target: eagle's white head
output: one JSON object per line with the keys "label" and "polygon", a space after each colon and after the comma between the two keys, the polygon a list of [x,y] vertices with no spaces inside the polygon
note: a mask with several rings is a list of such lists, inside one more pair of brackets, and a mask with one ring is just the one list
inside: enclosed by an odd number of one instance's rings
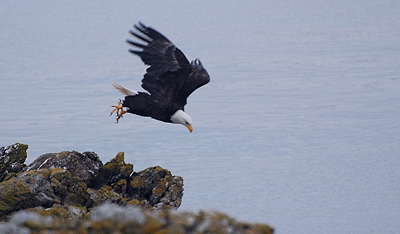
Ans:
{"label": "eagle's white head", "polygon": [[172,123],[181,124],[188,128],[188,129],[191,133],[193,131],[192,122],[193,124],[191,117],[186,113],[182,110],[178,110],[178,111],[174,113],[171,117],[171,119]]}

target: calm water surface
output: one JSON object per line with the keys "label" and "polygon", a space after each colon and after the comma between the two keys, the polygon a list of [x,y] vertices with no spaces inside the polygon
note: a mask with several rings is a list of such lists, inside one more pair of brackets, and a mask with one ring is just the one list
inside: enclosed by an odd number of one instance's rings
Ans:
{"label": "calm water surface", "polygon": [[[29,144],[28,163],[42,154],[67,150],[96,151],[105,163],[120,151],[125,152],[125,160],[140,170],[158,164],[185,178],[185,192],[180,210],[218,209],[240,220],[269,223],[276,228],[276,233],[398,233],[400,229],[400,74],[400,6],[397,1],[337,1],[333,3],[308,0],[303,2],[293,1],[203,1],[164,3],[147,1],[140,4],[129,1],[87,3],[79,1],[60,2],[48,1],[3,3],[0,10],[0,145],[5,146],[18,142]],[[140,81],[145,69],[141,61],[127,52],[129,46],[123,41],[130,36],[127,32],[138,20],[155,27],[181,48],[189,59],[200,58],[211,76],[211,83],[195,92],[190,98],[186,110],[194,120],[194,132],[190,134],[184,127],[160,122],[128,114],[117,125],[109,113],[121,96],[110,84],[116,82],[133,89],[140,89]]]}

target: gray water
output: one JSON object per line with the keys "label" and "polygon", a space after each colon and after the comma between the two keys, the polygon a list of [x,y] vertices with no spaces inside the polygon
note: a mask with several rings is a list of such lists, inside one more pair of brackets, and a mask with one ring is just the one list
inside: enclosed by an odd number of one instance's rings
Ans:
{"label": "gray water", "polygon": [[[120,151],[125,152],[125,159],[139,170],[159,164],[185,179],[185,192],[180,210],[217,209],[243,221],[270,223],[279,233],[400,233],[400,5],[397,0],[369,1],[288,1],[182,1],[144,1],[1,1],[0,13],[0,146],[6,146],[18,142],[29,144],[28,163],[44,153],[68,150],[95,151],[105,163]],[[211,76],[211,82],[191,95],[186,110],[194,121],[194,132],[190,134],[185,127],[126,114],[117,125],[109,113],[121,96],[111,85],[113,81],[138,91],[145,68],[140,59],[128,53],[129,46],[124,42],[132,25],[139,20],[161,31],[183,51],[190,60],[199,57]]]}

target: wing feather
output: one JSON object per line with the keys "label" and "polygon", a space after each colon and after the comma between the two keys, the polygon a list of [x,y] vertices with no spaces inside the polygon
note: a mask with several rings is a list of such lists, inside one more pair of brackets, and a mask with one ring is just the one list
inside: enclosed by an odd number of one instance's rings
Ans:
{"label": "wing feather", "polygon": [[138,39],[146,44],[143,44],[129,40],[126,42],[142,50],[129,50],[130,52],[139,56],[145,64],[151,66],[147,69],[142,82],[142,87],[146,90],[159,101],[163,101],[167,104],[175,101],[180,89],[191,72],[192,67],[185,56],[176,46],[160,33],[150,27],[148,27],[140,22],[134,26],[138,33],[131,31],[129,32]]}
{"label": "wing feather", "polygon": [[195,59],[191,64],[192,68],[191,73],[182,86],[178,94],[178,98],[177,100],[182,106],[186,105],[188,96],[192,93],[197,89],[206,84],[210,82],[210,77],[208,73],[204,68],[202,64],[199,59]]}

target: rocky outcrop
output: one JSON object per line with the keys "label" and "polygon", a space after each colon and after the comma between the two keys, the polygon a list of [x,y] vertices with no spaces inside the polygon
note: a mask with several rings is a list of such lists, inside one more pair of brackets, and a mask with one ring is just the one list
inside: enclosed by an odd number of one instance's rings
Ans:
{"label": "rocky outcrop", "polygon": [[0,178],[5,178],[0,187],[0,220],[4,220],[13,212],[24,209],[43,208],[57,212],[68,209],[72,206],[78,209],[87,211],[107,201],[121,205],[133,204],[153,209],[176,209],[180,206],[183,193],[183,179],[178,176],[173,176],[171,172],[158,166],[149,168],[139,172],[133,172],[133,165],[124,162],[124,153],[118,153],[116,157],[103,165],[97,154],[93,152],[80,153],[75,151],[65,151],[58,153],[50,153],[40,156],[28,166],[23,163],[26,158],[26,145],[16,144],[6,148],[2,147],[2,158],[6,162]]}
{"label": "rocky outcrop", "polygon": [[14,234],[29,233],[45,233],[49,230],[54,233],[194,233],[272,233],[273,229],[263,224],[251,224],[239,222],[223,214],[216,212],[183,213],[171,212],[180,206],[183,193],[183,177],[172,175],[170,171],[158,166],[148,168],[138,172],[134,172],[132,164],[124,162],[124,153],[120,152],[112,159],[103,165],[97,154],[93,152],[64,151],[59,153],[50,153],[40,156],[28,166],[24,164],[27,154],[27,145],[17,143],[11,146],[0,148],[0,233]]}

